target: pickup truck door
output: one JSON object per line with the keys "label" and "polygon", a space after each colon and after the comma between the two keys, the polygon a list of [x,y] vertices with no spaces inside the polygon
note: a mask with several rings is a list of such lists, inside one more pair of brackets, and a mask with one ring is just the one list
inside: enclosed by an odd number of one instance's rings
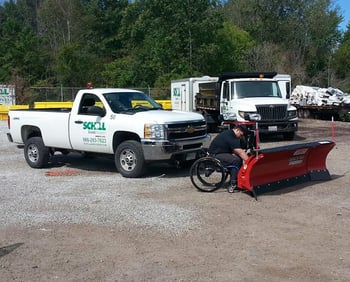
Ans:
{"label": "pickup truck door", "polygon": [[107,117],[104,105],[96,95],[92,94],[84,94],[81,99],[78,112],[71,113],[70,122],[70,135],[71,145],[74,150],[104,153],[109,153],[108,135],[107,126]]}

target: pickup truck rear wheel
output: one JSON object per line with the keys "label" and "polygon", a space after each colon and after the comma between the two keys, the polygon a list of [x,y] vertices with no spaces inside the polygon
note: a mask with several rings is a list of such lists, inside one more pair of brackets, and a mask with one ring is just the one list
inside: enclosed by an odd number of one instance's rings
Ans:
{"label": "pickup truck rear wheel", "polygon": [[24,154],[26,161],[30,167],[35,168],[41,168],[45,167],[48,163],[50,155],[50,149],[44,145],[43,141],[41,137],[33,137],[28,139],[25,143],[24,150]]}
{"label": "pickup truck rear wheel", "polygon": [[122,143],[118,146],[115,152],[115,163],[116,167],[120,174],[121,174],[125,177],[130,178],[135,178],[139,177],[143,174],[145,162],[144,159],[143,151],[139,142],[133,140],[129,140]]}

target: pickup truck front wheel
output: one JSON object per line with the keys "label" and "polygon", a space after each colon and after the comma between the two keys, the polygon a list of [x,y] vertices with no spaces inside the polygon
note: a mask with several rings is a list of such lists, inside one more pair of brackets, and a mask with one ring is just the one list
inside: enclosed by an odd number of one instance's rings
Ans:
{"label": "pickup truck front wheel", "polygon": [[144,170],[144,166],[145,164],[143,152],[141,145],[138,141],[130,140],[122,143],[118,146],[115,152],[115,163],[116,167],[120,174],[121,174],[125,177],[130,178],[135,178],[139,177],[143,174]]}
{"label": "pickup truck front wheel", "polygon": [[35,168],[41,168],[45,167],[48,163],[50,155],[50,151],[48,147],[45,147],[45,146],[41,137],[33,137],[28,139],[25,143],[24,150],[24,154],[26,161],[30,167]]}

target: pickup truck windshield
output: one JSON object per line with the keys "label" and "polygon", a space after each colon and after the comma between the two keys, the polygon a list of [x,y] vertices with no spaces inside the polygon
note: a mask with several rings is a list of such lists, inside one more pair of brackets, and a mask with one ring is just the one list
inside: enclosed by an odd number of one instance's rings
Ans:
{"label": "pickup truck windshield", "polygon": [[277,97],[281,98],[282,97],[277,82],[273,81],[259,81],[253,80],[255,81],[248,81],[232,82],[231,88],[234,96],[235,94],[237,98],[241,98],[264,97]]}
{"label": "pickup truck windshield", "polygon": [[103,94],[112,110],[115,113],[125,112],[132,113],[140,111],[157,110],[162,109],[161,105],[157,103],[150,97],[144,93],[140,92],[116,92],[114,93],[107,93]]}

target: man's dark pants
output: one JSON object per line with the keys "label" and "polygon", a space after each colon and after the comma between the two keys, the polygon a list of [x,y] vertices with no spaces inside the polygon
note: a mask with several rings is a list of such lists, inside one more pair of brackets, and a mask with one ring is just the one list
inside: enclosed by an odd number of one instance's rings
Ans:
{"label": "man's dark pants", "polygon": [[230,170],[231,184],[236,184],[237,178],[237,174],[239,169],[242,165],[242,159],[236,155],[235,154],[225,153],[222,153],[213,155],[215,158],[219,159],[222,165],[224,166],[233,165],[237,167],[237,169],[233,168]]}

